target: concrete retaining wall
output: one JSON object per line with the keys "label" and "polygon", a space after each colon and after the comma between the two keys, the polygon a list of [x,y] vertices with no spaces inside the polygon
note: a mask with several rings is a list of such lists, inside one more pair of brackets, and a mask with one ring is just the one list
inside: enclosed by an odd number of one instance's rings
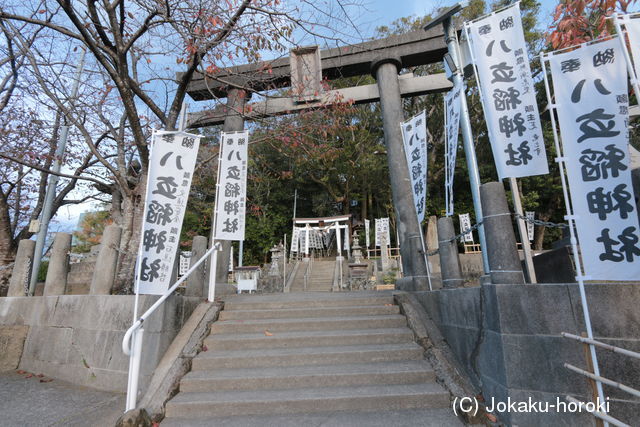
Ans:
{"label": "concrete retaining wall", "polygon": [[[498,401],[519,400],[547,401],[553,403],[569,394],[584,401],[590,400],[591,390],[585,378],[563,367],[563,362],[586,369],[583,345],[560,336],[561,331],[580,335],[585,329],[577,284],[556,284],[530,285],[486,285],[482,287],[439,290],[431,292],[417,292],[416,296],[438,326],[452,349],[474,383],[481,388],[488,404],[493,396]],[[587,285],[587,295],[594,332],[596,339],[634,351],[640,351],[640,285],[636,284]],[[599,365],[603,376],[640,389],[640,361],[598,349]],[[547,414],[531,414],[519,413],[503,414],[503,420],[519,426],[560,425],[591,425],[594,418],[588,415],[560,414],[552,411]],[[640,400],[605,385],[605,395],[611,398],[610,412],[614,416],[632,425],[640,425]]]}
{"label": "concrete retaining wall", "polygon": [[[102,390],[122,392],[126,391],[128,367],[128,358],[122,353],[121,344],[125,332],[132,324],[134,295],[65,295],[44,297],[12,297],[0,298],[0,331],[19,325],[27,326],[28,330],[18,368],[31,372],[37,373]],[[173,296],[144,323],[145,330],[140,382],[142,391],[146,388],[154,369],[173,339],[200,299]],[[157,300],[159,296],[140,296],[140,314]]]}

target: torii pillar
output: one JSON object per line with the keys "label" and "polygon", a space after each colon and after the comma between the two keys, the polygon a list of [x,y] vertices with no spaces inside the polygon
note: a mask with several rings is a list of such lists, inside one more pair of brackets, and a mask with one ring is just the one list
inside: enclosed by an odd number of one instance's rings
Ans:
{"label": "torii pillar", "polygon": [[418,290],[427,290],[427,269],[424,256],[421,252],[420,240],[421,230],[414,207],[410,176],[405,157],[401,129],[404,118],[398,74],[403,65],[399,58],[389,57],[378,59],[372,63],[372,74],[376,78],[379,91],[383,120],[383,127],[394,207],[396,215],[404,275],[406,279],[413,280],[413,289]]}

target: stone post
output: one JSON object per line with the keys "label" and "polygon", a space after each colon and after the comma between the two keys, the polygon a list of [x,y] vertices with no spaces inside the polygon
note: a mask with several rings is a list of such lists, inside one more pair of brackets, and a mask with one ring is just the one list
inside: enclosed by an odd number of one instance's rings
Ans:
{"label": "stone post", "polygon": [[372,73],[376,78],[380,96],[384,133],[393,201],[399,233],[403,270],[405,277],[412,276],[417,276],[426,280],[427,272],[424,256],[418,251],[412,251],[407,238],[411,235],[420,235],[421,231],[417,218],[413,201],[413,195],[409,173],[404,152],[401,125],[404,120],[402,101],[400,95],[398,72],[402,66],[399,58],[382,58],[372,62]]}
{"label": "stone post", "polygon": [[[421,259],[421,265],[426,266],[423,259],[427,258],[423,254],[422,240],[420,234],[408,234],[406,242],[410,249],[412,255],[418,255]],[[427,272],[425,270],[425,274],[421,275],[415,274],[412,276],[413,280],[413,284],[412,289],[419,291],[429,290],[429,280],[427,276]],[[420,265],[411,264],[413,271],[420,271]],[[411,261],[416,262],[417,258],[413,256]]]}
{"label": "stone post", "polygon": [[[205,266],[206,262],[203,262],[187,279],[185,296],[202,297],[206,297],[207,294],[205,285],[206,281],[206,273]],[[203,236],[195,236],[192,243],[190,263],[190,267],[194,265],[206,252],[208,239]]]}
{"label": "stone post", "polygon": [[67,284],[67,276],[69,269],[69,254],[72,238],[71,234],[67,233],[58,232],[55,236],[51,252],[43,294],[44,296],[65,295]]}
{"label": "stone post", "polygon": [[[430,216],[428,220],[425,241],[426,245],[427,253],[437,250],[439,248],[438,243],[437,220],[437,216]],[[431,273],[437,274],[441,272],[440,268],[438,255],[433,255],[428,257],[428,260]]]}
{"label": "stone post", "polygon": [[121,234],[121,228],[113,223],[105,228],[102,236],[99,254],[96,263],[90,289],[90,295],[110,295],[114,283],[118,257],[118,249],[120,244]]}
{"label": "stone post", "polygon": [[484,216],[483,222],[485,231],[491,280],[492,284],[524,284],[524,278],[520,258],[518,253],[517,246],[509,209],[503,184],[499,182],[490,182],[482,185],[480,190]]}
{"label": "stone post", "polygon": [[445,217],[437,219],[437,229],[439,253],[442,279],[442,284],[444,288],[457,288],[463,285],[463,279],[456,240],[452,240],[455,236],[454,225],[451,217]]}
{"label": "stone post", "polygon": [[386,274],[390,269],[390,265],[389,252],[388,243],[386,240],[386,236],[383,232],[383,234],[380,238],[381,263],[383,274]]}
{"label": "stone post", "polygon": [[176,250],[174,261],[173,265],[170,279],[169,286],[170,287],[178,280],[180,269],[180,260],[182,251],[178,244],[178,248]]}
{"label": "stone post", "polygon": [[31,270],[33,263],[35,245],[36,241],[25,239],[19,242],[18,250],[16,256],[7,294],[8,297],[18,297],[27,295]]}

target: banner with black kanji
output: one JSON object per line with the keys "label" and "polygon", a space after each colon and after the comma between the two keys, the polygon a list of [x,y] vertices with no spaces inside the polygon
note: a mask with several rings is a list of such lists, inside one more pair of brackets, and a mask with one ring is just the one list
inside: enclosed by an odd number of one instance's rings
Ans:
{"label": "banner with black kanji", "polygon": [[214,226],[214,239],[219,240],[244,240],[246,204],[246,187],[248,152],[248,130],[235,132],[222,132],[220,145],[219,176],[216,193],[216,220]]}
{"label": "banner with black kanji", "polygon": [[572,51],[548,55],[550,64],[564,159],[566,166],[573,210],[585,275],[594,280],[638,280],[640,273],[639,225],[631,180],[628,127],[629,113],[627,70],[619,40],[612,39],[602,42],[586,45]]}
{"label": "banner with black kanji", "polygon": [[389,217],[385,218],[375,218],[375,247],[382,247],[384,240],[384,245],[391,246],[390,236],[390,232]]}
{"label": "banner with black kanji", "polygon": [[461,108],[461,96],[463,96],[462,85],[454,82],[454,86],[444,97],[445,127],[445,200],[446,216],[453,216],[454,208],[454,198],[453,187],[457,154],[460,116]]}
{"label": "banner with black kanji", "polygon": [[424,220],[426,204],[427,184],[427,153],[426,130],[426,111],[423,112],[404,122],[401,126],[406,157],[414,204],[419,224]]}
{"label": "banner with black kanji", "polygon": [[534,89],[520,15],[519,4],[515,5],[479,20],[465,24],[470,38],[470,48],[477,71],[483,107],[494,159],[499,178],[515,178],[548,173],[548,165]]}
{"label": "banner with black kanji", "polygon": [[180,234],[200,142],[200,136],[181,132],[161,131],[154,133],[149,164],[149,174],[146,194],[141,241],[140,256],[138,260],[136,293],[160,295],[169,289],[176,254],[179,247]]}

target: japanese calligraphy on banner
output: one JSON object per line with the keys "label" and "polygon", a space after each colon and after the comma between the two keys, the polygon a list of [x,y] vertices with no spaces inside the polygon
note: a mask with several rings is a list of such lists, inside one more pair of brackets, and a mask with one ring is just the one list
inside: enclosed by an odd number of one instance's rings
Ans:
{"label": "japanese calligraphy on banner", "polygon": [[461,85],[454,82],[454,87],[444,97],[445,125],[445,196],[446,216],[452,216],[454,211],[453,196],[453,185],[458,144],[459,125],[461,104],[460,99],[462,93],[462,89]]}
{"label": "japanese calligraphy on banner", "polygon": [[246,201],[246,187],[248,148],[248,130],[236,132],[222,132],[220,145],[219,180],[216,195],[216,210],[215,239],[226,240],[244,240]]}
{"label": "japanese calligraphy on banner", "polygon": [[300,229],[299,237],[300,241],[299,245],[300,247],[300,252],[303,253],[307,254],[310,247],[311,246],[307,244],[307,237],[308,233],[306,232],[308,231],[305,227],[304,229]]}
{"label": "japanese calligraphy on banner", "polygon": [[426,112],[424,111],[401,125],[405,152],[413,194],[414,204],[418,218],[420,224],[424,218],[426,205],[427,175],[427,156],[426,133]]}
{"label": "japanese calligraphy on banner", "polygon": [[368,248],[370,245],[370,221],[367,219],[364,220],[365,226],[365,235],[366,247]]}
{"label": "japanese calligraphy on banner", "polygon": [[138,270],[137,293],[159,295],[169,289],[175,258],[178,249],[180,234],[199,146],[200,136],[181,132],[169,132],[161,131],[154,134],[149,166],[148,186],[146,192],[143,227]]}
{"label": "japanese calligraphy on banner", "polygon": [[529,242],[534,240],[534,225],[532,221],[535,219],[535,212],[533,211],[527,211],[526,210],[525,215],[528,220],[526,226],[527,224],[527,230]]}
{"label": "japanese calligraphy on banner", "polygon": [[375,244],[377,247],[381,247],[382,240],[384,235],[385,242],[387,246],[391,244],[390,237],[389,222],[389,218],[380,218],[375,220]]}
{"label": "japanese calligraphy on banner", "polygon": [[[459,224],[461,233],[471,228],[471,221],[469,213],[459,214]],[[467,243],[469,242],[473,243],[474,241],[473,233],[470,231],[463,235],[463,242]]]}
{"label": "japanese calligraphy on banner", "polygon": [[291,243],[291,252],[298,252],[299,243],[300,237],[300,228],[296,227],[293,228]]}
{"label": "japanese calligraphy on banner", "polygon": [[470,45],[479,78],[482,103],[499,179],[510,177],[514,178],[548,173],[548,166],[535,95],[520,16],[519,3],[511,7],[475,22],[466,24],[470,35]]}
{"label": "japanese calligraphy on banner", "polygon": [[619,41],[613,39],[585,46],[573,51],[547,56],[550,62],[562,143],[578,237],[586,275],[595,280],[637,280],[640,276],[640,265],[639,226],[631,181],[628,145],[628,97],[627,72]]}

